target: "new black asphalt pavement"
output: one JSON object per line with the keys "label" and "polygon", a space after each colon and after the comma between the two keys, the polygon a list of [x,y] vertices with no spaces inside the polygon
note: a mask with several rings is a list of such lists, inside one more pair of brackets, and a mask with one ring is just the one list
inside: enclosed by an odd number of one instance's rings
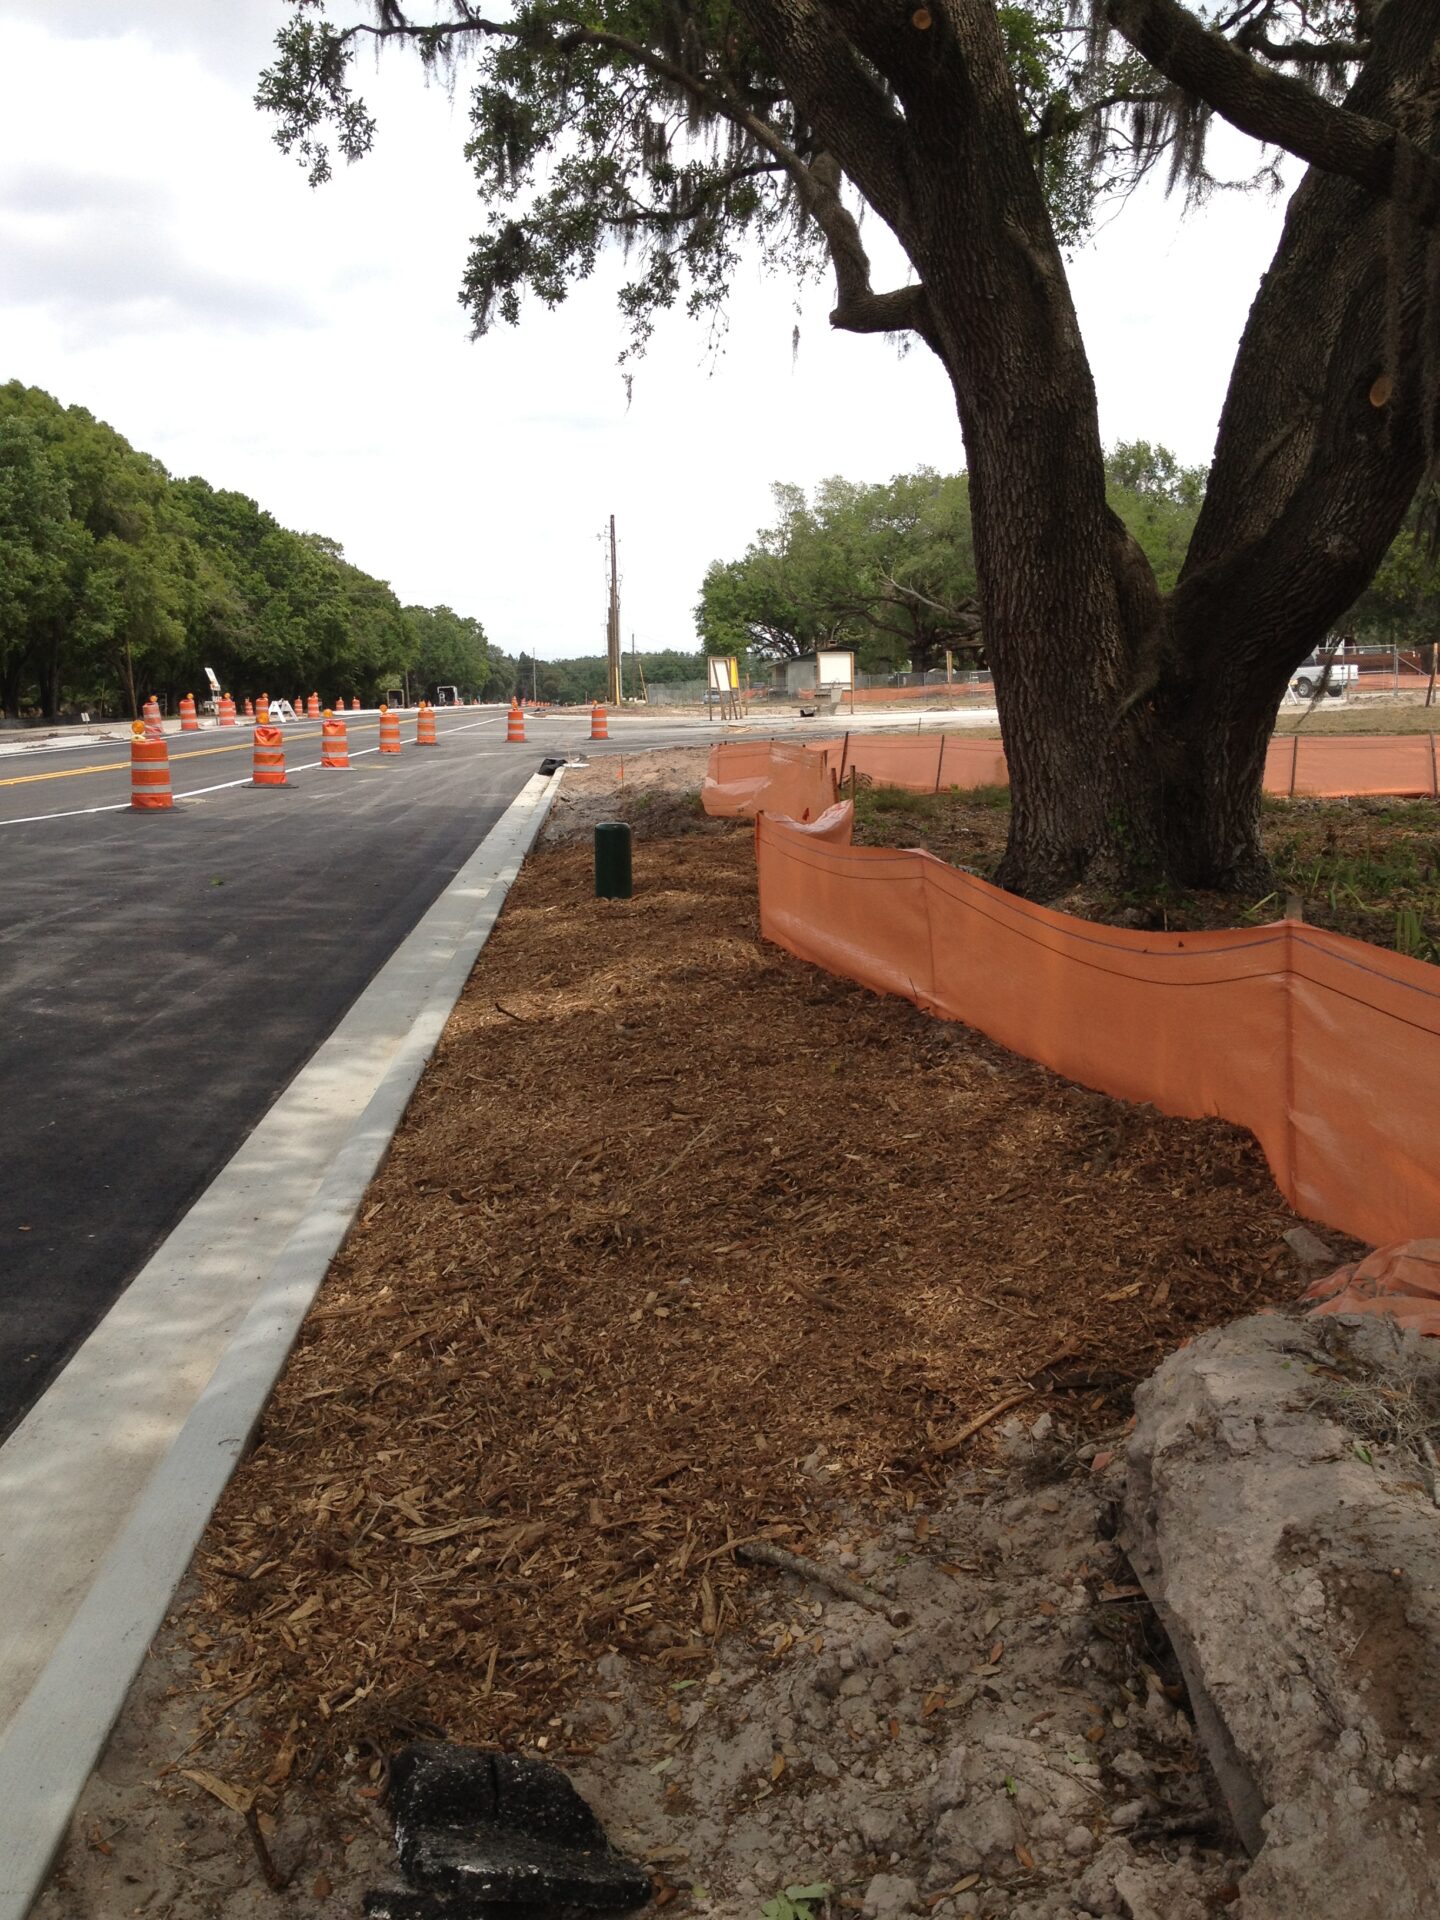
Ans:
{"label": "new black asphalt pavement", "polygon": [[[549,749],[582,742],[584,718],[532,722],[527,746],[506,745],[503,714],[462,710],[442,717],[439,747],[417,750],[409,720],[400,757],[356,757],[349,772],[304,771],[283,791],[232,785],[155,815],[129,811],[125,743],[61,754],[0,757],[0,1423],[3,1440],[489,830]],[[248,733],[171,737],[176,794],[246,777]],[[319,760],[318,729],[291,729],[290,766]],[[375,722],[352,725],[351,751],[376,744]],[[675,733],[644,728],[644,745],[661,745]],[[119,805],[122,810],[56,818],[75,809]]]}

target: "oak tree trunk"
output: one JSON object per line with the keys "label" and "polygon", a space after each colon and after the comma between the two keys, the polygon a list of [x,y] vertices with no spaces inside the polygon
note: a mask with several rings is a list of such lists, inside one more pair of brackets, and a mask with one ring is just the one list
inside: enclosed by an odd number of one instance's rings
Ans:
{"label": "oak tree trunk", "polygon": [[[888,123],[858,91],[803,7],[773,0],[748,10],[759,32],[766,23],[817,134],[897,234],[918,274],[924,309],[911,323],[942,360],[952,384],[967,452],[983,624],[1012,781],[1012,824],[1001,884],[1039,898],[1093,875],[1126,885],[1263,886],[1259,809],[1267,744],[1289,675],[1369,581],[1413,498],[1425,464],[1440,377],[1440,315],[1427,322],[1427,285],[1440,288],[1440,253],[1403,207],[1316,165],[1301,182],[1247,325],[1220,428],[1209,489],[1177,591],[1162,598],[1147,560],[1105,503],[1103,452],[1091,375],[991,0],[954,0],[921,16],[833,0],[829,10],[893,88],[904,119]],[[1436,51],[1434,0],[1392,0],[1378,15],[1372,49],[1347,104],[1368,121],[1400,125],[1416,146],[1433,149],[1440,89],[1415,87]],[[875,330],[862,299],[838,305],[834,323]]]}

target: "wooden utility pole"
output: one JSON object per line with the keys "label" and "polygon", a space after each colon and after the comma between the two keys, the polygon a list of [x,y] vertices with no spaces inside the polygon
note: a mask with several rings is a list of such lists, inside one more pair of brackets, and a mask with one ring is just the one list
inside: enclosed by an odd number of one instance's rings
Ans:
{"label": "wooden utility pole", "polygon": [[622,686],[621,669],[622,659],[615,518],[612,513],[609,521],[610,567],[609,601],[607,635],[608,641],[608,705],[619,706],[622,700]]}

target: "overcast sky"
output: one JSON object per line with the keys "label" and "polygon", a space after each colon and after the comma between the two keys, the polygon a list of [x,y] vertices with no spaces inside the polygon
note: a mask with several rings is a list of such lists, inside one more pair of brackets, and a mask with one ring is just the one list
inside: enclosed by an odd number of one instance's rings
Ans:
{"label": "overcast sky", "polygon": [[[390,581],[401,598],[477,614],[499,646],[553,657],[602,649],[605,617],[602,528],[613,510],[621,533],[622,630],[643,648],[695,645],[692,611],[707,562],[736,554],[768,516],[771,481],[879,480],[924,464],[955,471],[964,459],[948,386],[932,355],[828,330],[829,287],[794,289],[750,271],[737,284],[722,351],[678,314],[663,321],[628,402],[619,372],[618,262],[610,262],[564,306],[472,344],[456,294],[479,211],[463,155],[465,92],[452,102],[402,57],[363,67],[363,90],[380,123],[376,153],[317,192],[275,146],[251,96],[288,8],[283,0],[0,0],[0,372],[94,412],[172,471],[250,494],[285,524],[338,538],[353,562]],[[1132,200],[1073,264],[1072,280],[1096,374],[1104,438],[1162,440],[1189,462],[1208,460],[1238,332],[1278,237],[1283,204],[1265,196],[1222,195],[1198,216],[1151,193]]]}

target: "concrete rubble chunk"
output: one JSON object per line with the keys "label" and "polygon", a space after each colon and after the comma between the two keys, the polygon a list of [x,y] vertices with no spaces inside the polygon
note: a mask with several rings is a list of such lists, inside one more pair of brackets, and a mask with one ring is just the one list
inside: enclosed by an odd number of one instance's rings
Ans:
{"label": "concrete rubble chunk", "polygon": [[505,1906],[621,1912],[643,1905],[653,1894],[649,1876],[641,1866],[611,1849],[599,1821],[563,1772],[545,1761],[423,1741],[403,1750],[391,1764],[390,1789],[399,1862],[411,1889],[374,1891],[366,1895],[365,1913],[375,1920],[478,1920]]}
{"label": "concrete rubble chunk", "polygon": [[1185,1674],[1200,1735],[1238,1832],[1254,1859],[1234,1913],[1251,1920],[1431,1920],[1440,1910],[1440,1528],[1421,1439],[1440,1416],[1440,1344],[1404,1334],[1379,1316],[1327,1321],[1264,1315],[1209,1333],[1174,1355],[1136,1392],[1136,1426],[1129,1444],[1121,1542],[1169,1634]]}
{"label": "concrete rubble chunk", "polygon": [[1286,1230],[1282,1237],[1300,1264],[1309,1267],[1329,1266],[1334,1267],[1340,1265],[1342,1257],[1311,1229],[1301,1224]]}

